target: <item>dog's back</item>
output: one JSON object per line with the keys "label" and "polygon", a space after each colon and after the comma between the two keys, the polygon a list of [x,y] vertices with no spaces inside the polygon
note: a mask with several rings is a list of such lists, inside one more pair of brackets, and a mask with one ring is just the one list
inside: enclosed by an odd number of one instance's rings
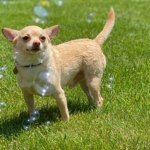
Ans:
{"label": "dog's back", "polygon": [[114,25],[115,21],[115,14],[113,9],[111,9],[109,15],[108,19],[102,31],[97,36],[95,39],[78,39],[63,43],[52,47],[55,49],[55,53],[57,51],[60,62],[59,65],[61,66],[62,70],[61,69],[62,75],[61,73],[62,84],[63,86],[67,84],[72,85],[74,85],[85,77],[85,74],[90,74],[92,73],[98,75],[96,76],[101,76],[106,65],[106,60],[104,55],[101,49],[102,46],[108,37]]}

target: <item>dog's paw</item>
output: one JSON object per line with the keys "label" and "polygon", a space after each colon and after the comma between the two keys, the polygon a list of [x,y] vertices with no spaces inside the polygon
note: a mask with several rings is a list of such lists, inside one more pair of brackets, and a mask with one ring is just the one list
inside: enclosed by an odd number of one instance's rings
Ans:
{"label": "dog's paw", "polygon": [[97,100],[97,105],[98,107],[102,107],[103,103],[103,98],[104,97],[100,96],[98,102]]}
{"label": "dog's paw", "polygon": [[61,120],[65,122],[69,121],[70,116],[69,118],[69,116],[64,116],[66,117],[61,117]]}

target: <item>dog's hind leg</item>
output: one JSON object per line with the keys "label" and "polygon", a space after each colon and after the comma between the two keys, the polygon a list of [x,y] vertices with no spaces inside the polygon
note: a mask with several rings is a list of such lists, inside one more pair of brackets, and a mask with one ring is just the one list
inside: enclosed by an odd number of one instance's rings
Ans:
{"label": "dog's hind leg", "polygon": [[101,78],[93,76],[89,76],[86,78],[86,82],[90,95],[91,93],[91,97],[93,102],[96,106],[101,107],[103,102],[103,99],[100,94],[100,82]]}
{"label": "dog's hind leg", "polygon": [[91,104],[93,100],[91,99],[93,99],[91,94],[86,84],[86,82],[87,81],[84,80],[80,81],[80,85],[82,89],[86,95],[90,104]]}

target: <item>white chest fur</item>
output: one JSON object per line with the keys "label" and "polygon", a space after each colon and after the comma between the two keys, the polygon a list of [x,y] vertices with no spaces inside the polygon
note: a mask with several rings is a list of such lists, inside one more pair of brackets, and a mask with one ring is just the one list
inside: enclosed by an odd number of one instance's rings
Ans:
{"label": "white chest fur", "polygon": [[[17,77],[20,87],[29,91],[29,92],[31,91],[32,93],[44,96],[48,96],[52,94],[54,90],[55,77],[55,73],[53,69],[51,68],[52,52],[50,45],[48,48],[43,51],[41,51],[37,53],[27,53],[15,50],[15,60],[18,64],[18,71]],[[23,67],[29,64],[33,64],[34,66],[35,67]],[[34,65],[37,64],[42,64],[37,66]]]}
{"label": "white chest fur", "polygon": [[36,94],[43,96],[49,96],[54,92],[55,88],[54,89],[55,79],[55,75],[54,70],[50,68],[46,69],[42,69],[44,68],[41,66],[37,66],[39,67],[23,68],[21,72],[21,73],[18,74],[17,77],[20,87],[24,89],[27,89],[35,93]]}

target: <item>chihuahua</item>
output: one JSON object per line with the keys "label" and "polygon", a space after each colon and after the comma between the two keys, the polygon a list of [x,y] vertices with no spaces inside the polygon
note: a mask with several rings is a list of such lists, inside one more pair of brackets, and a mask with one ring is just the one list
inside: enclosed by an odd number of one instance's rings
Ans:
{"label": "chihuahua", "polygon": [[20,86],[26,103],[30,114],[31,115],[35,109],[34,100],[34,95],[47,96],[54,96],[58,105],[60,112],[62,120],[66,121],[69,120],[69,114],[68,110],[66,97],[63,88],[65,86],[74,87],[78,82],[87,96],[89,102],[99,107],[102,106],[103,99],[100,93],[100,84],[104,70],[106,66],[106,59],[102,51],[102,46],[108,37],[115,23],[115,13],[113,9],[111,9],[106,23],[102,31],[98,34],[96,38],[92,39],[80,39],[74,40],[57,45],[52,45],[51,41],[58,33],[60,29],[58,25],[53,26],[49,28],[43,29],[39,27],[35,26],[28,26],[19,31],[14,29],[6,28],[2,29],[2,32],[7,39],[13,44],[14,48],[15,66],[16,64],[15,71],[19,86]]}

